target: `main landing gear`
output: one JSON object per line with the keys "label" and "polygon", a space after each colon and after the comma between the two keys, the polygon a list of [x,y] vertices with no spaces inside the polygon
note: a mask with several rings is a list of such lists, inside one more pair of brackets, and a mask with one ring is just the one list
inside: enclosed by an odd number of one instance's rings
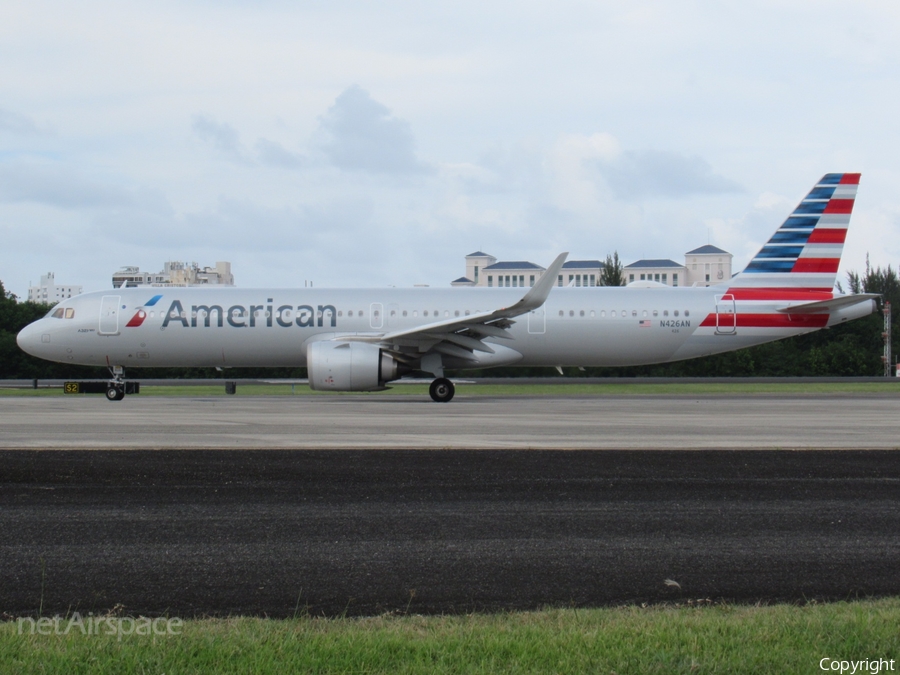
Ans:
{"label": "main landing gear", "polygon": [[436,402],[449,402],[454,397],[455,391],[455,387],[449,379],[443,378],[438,378],[431,383],[429,391],[431,398]]}

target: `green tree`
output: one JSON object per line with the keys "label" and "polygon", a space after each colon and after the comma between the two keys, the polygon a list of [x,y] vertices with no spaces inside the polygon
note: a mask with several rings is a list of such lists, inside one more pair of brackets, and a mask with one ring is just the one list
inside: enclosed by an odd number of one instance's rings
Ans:
{"label": "green tree", "polygon": [[20,350],[16,342],[16,335],[26,325],[46,314],[51,305],[28,302],[19,302],[16,295],[6,291],[0,280],[0,378],[27,378],[38,377],[46,363],[29,356]]}
{"label": "green tree", "polygon": [[625,286],[625,280],[623,270],[623,265],[618,255],[617,250],[611,255],[607,255],[603,268],[601,271],[598,286]]}

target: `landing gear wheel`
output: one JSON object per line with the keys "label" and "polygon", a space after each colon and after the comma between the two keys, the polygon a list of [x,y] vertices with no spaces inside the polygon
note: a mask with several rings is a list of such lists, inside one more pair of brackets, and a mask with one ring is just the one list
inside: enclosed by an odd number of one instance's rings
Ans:
{"label": "landing gear wheel", "polygon": [[454,397],[455,391],[455,387],[449,379],[443,378],[438,378],[431,383],[429,391],[431,398],[436,402],[449,402]]}
{"label": "landing gear wheel", "polygon": [[109,384],[106,391],[106,396],[108,400],[113,401],[121,401],[125,395],[124,386],[112,384]]}

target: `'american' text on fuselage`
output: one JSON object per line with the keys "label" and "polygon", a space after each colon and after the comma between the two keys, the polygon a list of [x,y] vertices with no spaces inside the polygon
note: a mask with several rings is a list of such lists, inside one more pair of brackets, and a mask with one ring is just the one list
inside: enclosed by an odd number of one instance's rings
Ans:
{"label": "'american' text on fuselage", "polygon": [[[265,318],[265,327],[272,327],[274,322],[283,327],[289,327],[295,324],[300,327],[323,327],[326,313],[329,313],[330,327],[336,327],[336,308],[332,305],[318,305],[316,309],[309,305],[282,305],[273,311],[274,305],[252,305],[248,307],[243,305],[231,305],[226,312],[220,305],[192,305],[190,323],[180,301],[175,299],[166,313],[162,328],[168,327],[170,323],[176,323],[184,327],[197,327],[199,314],[203,314],[203,327],[211,327],[212,314],[216,314],[216,327],[223,327],[225,322],[236,328],[257,326],[257,319]],[[257,314],[264,311],[264,317]],[[271,303],[272,299],[266,301]]]}

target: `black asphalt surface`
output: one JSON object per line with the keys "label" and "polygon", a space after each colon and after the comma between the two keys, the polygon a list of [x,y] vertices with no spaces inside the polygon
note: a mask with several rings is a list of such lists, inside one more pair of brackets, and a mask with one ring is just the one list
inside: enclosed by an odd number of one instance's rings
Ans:
{"label": "black asphalt surface", "polygon": [[900,593],[900,453],[889,451],[204,451],[30,451],[0,451],[0,614],[11,616],[111,610],[119,604],[128,614],[192,616],[249,614],[282,617],[307,612],[315,615],[458,612],[709,599],[742,602],[850,598]]}

